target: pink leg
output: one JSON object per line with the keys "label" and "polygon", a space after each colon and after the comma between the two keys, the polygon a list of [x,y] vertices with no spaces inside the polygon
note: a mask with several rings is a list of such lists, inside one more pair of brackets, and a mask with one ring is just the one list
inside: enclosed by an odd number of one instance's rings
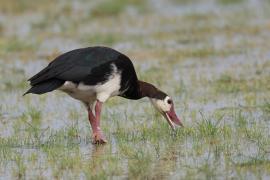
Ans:
{"label": "pink leg", "polygon": [[103,144],[107,142],[107,141],[102,132],[100,126],[100,118],[101,114],[102,102],[98,101],[97,102],[95,108],[95,116],[90,108],[88,111],[88,115],[90,123],[92,128],[93,134],[93,143],[96,144]]}

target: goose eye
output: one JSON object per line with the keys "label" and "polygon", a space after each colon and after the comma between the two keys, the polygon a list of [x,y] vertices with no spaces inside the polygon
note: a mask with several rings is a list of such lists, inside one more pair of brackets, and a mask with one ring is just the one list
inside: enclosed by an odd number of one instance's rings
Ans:
{"label": "goose eye", "polygon": [[170,100],[167,100],[168,105],[169,104],[172,104],[172,100],[168,99]]}

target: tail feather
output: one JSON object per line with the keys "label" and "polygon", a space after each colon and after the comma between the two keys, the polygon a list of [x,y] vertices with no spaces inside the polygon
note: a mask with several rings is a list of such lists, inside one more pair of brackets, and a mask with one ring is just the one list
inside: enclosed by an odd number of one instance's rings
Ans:
{"label": "tail feather", "polygon": [[35,86],[35,85],[47,80],[48,80],[53,77],[49,77],[52,75],[48,72],[50,72],[50,70],[48,67],[44,69],[29,79],[27,80],[31,82],[30,83],[31,86]]}
{"label": "tail feather", "polygon": [[26,92],[23,95],[23,96],[29,93],[37,94],[41,94],[49,92],[54,90],[58,88],[63,84],[64,84],[65,81],[58,79],[53,78],[55,79],[50,79],[34,85]]}
{"label": "tail feather", "polygon": [[28,81],[32,81],[36,79],[45,73],[49,71],[49,68],[47,67],[45,68],[35,75],[28,79]]}

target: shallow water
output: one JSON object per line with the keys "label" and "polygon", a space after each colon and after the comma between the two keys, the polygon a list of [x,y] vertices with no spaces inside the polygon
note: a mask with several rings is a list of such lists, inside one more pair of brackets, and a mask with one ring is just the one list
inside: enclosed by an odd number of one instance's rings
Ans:
{"label": "shallow water", "polygon": [[[170,1],[158,1],[139,4],[128,4],[123,10],[120,3],[114,11],[122,11],[115,15],[110,15],[111,10],[103,9],[104,15],[91,15],[97,2],[78,1],[70,5],[60,1],[56,4],[50,2],[34,11],[27,4],[23,10],[16,9],[2,10],[0,14],[0,143],[0,179],[26,178],[63,179],[180,179],[269,179],[270,165],[269,138],[270,118],[269,91],[270,64],[269,57],[269,14],[270,4],[266,1],[236,1],[226,0],[197,2],[180,0]],[[102,126],[109,143],[104,146],[91,145],[91,132],[84,105],[60,92],[54,92],[39,96],[33,95],[21,96],[29,87],[25,81],[44,67],[56,56],[71,49],[93,45],[104,45],[113,47],[128,55],[134,62],[139,78],[155,84],[174,98],[177,113],[186,127],[171,131],[165,120],[157,114],[147,99],[132,101],[116,97],[107,102],[102,113]],[[0,8],[9,6],[0,0]],[[62,13],[58,14],[57,9],[61,9]]]}

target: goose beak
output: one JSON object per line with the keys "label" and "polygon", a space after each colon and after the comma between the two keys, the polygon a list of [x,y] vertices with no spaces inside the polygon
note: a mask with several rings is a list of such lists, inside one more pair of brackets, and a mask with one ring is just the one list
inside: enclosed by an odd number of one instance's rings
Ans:
{"label": "goose beak", "polygon": [[183,125],[179,118],[178,118],[176,114],[173,105],[170,110],[166,112],[163,112],[163,115],[173,130],[175,130],[175,125],[183,127]]}

